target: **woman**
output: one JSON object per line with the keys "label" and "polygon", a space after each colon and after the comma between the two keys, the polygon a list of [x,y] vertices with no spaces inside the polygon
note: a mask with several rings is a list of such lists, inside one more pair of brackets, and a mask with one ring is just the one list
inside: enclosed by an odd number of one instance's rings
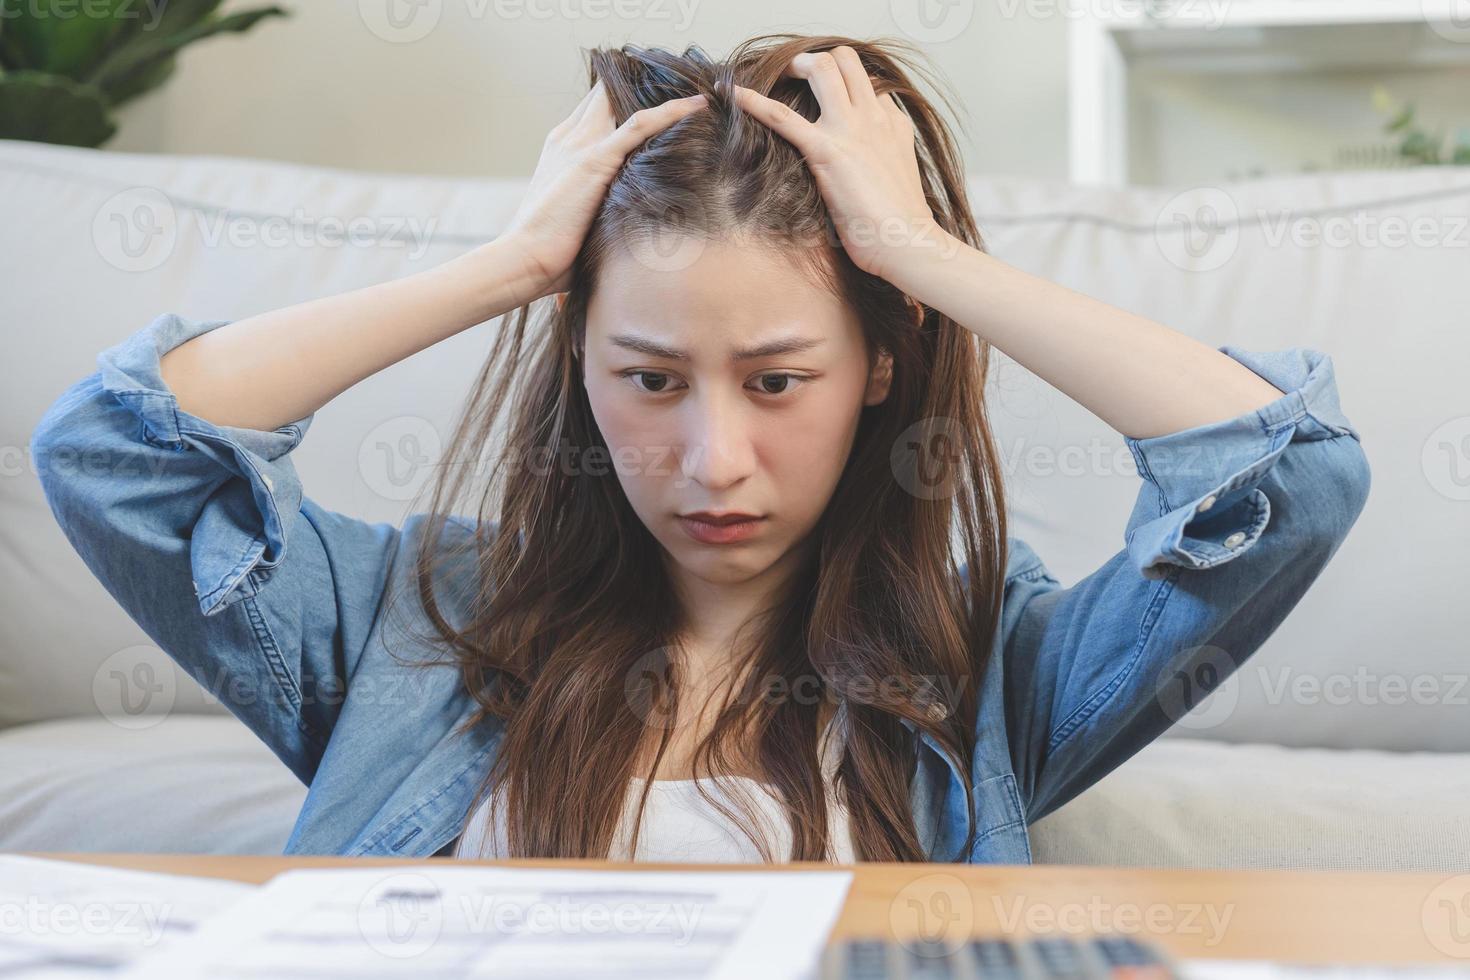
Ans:
{"label": "woman", "polygon": [[[969,210],[951,133],[913,83],[920,67],[897,44],[773,34],[749,40],[723,61],[632,46],[591,52],[589,93],[547,139],[525,202],[502,236],[428,272],[224,324],[166,315],[99,357],[100,370],[63,393],[36,431],[32,447],[55,515],[86,562],[157,643],[253,729],[311,789],[286,851],[346,854],[1030,862],[1026,829],[1149,743],[1262,644],[1324,568],[1364,505],[1370,476],[1356,432],[1339,410],[1330,358],[1304,347],[1263,354],[1208,345],[1009,267],[986,254]],[[454,436],[431,506],[396,528],[329,512],[304,495],[290,458],[316,410],[351,385],[444,338],[513,310]],[[1006,526],[1002,481],[982,396],[992,344],[1121,432],[1144,480],[1119,553],[1067,589]],[[116,465],[68,466],[80,453]]]}

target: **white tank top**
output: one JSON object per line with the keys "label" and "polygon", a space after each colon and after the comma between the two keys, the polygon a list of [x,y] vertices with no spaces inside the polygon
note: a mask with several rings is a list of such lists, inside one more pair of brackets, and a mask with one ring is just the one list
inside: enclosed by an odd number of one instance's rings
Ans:
{"label": "white tank top", "polygon": [[[653,780],[645,808],[635,853],[628,852],[640,797],[646,780],[635,776],[628,787],[623,813],[608,856],[609,860],[684,863],[762,863],[761,851],[741,827],[752,815],[757,818],[753,828],[763,836],[775,861],[784,863],[791,853],[792,833],[781,806],[767,785],[747,777],[721,777],[717,779]],[[477,807],[456,845],[455,857],[491,859],[509,857],[504,825],[504,799],[499,790]],[[830,828],[829,860],[841,864],[855,863],[847,811],[834,789],[832,778],[841,757],[841,739],[835,736],[840,709],[823,734],[822,755]],[[740,819],[734,821],[700,794],[700,788],[730,808]]]}

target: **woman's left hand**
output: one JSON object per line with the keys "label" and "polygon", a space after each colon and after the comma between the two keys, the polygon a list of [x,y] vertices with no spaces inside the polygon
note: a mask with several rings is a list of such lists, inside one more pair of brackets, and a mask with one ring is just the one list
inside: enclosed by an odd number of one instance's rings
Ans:
{"label": "woman's left hand", "polygon": [[854,264],[864,271],[893,282],[904,264],[939,254],[947,236],[935,221],[925,199],[916,152],[914,125],[890,93],[878,97],[855,49],[842,44],[828,52],[798,53],[784,73],[809,80],[822,112],[814,123],[786,105],[742,86],[733,87],[738,106],[794,145],[805,159],[818,184],[844,248]]}

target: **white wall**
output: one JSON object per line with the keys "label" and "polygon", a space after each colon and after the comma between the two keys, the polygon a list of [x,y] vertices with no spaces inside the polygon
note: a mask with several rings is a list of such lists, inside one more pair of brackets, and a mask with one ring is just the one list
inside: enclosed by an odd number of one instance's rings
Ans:
{"label": "white wall", "polygon": [[[772,31],[901,37],[918,43],[962,103],[958,135],[967,165],[984,172],[1063,177],[1066,172],[1066,19],[1052,0],[279,0],[294,16],[262,22],[249,35],[208,39],[182,55],[178,72],[163,88],[123,110],[121,130],[108,149],[259,157],[376,171],[505,176],[530,174],[545,133],[568,113],[586,89],[581,48],[630,42],[681,50],[694,42],[716,57],[747,36]],[[386,23],[389,5],[412,17],[409,28],[396,34]],[[230,0],[224,10],[241,10],[268,0]]]}

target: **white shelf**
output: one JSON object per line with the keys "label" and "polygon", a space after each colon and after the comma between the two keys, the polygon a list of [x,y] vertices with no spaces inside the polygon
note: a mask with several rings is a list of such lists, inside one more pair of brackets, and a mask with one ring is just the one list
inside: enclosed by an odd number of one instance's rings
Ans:
{"label": "white shelf", "polygon": [[1117,185],[1128,181],[1129,86],[1151,72],[1172,72],[1234,74],[1470,66],[1470,3],[1460,0],[1155,0],[1151,3],[1081,1],[1070,24],[1070,173],[1074,182]]}

